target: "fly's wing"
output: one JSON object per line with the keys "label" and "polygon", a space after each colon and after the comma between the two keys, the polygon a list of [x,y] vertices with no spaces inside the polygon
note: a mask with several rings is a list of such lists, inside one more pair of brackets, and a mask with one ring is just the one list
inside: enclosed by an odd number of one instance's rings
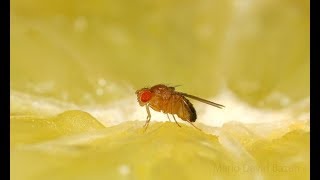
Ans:
{"label": "fly's wing", "polygon": [[202,102],[215,107],[220,108],[222,108],[226,106],[217,103],[206,100],[195,96],[180,92],[179,92],[180,94],[186,97]]}

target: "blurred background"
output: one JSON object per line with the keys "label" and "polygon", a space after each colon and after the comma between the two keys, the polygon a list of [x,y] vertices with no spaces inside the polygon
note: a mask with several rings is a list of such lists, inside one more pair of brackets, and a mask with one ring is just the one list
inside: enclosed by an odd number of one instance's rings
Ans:
{"label": "blurred background", "polygon": [[[264,162],[267,154],[273,154],[275,160],[288,153],[288,161],[284,160],[286,167],[304,167],[297,174],[287,171],[282,174],[266,173],[244,176],[240,176],[245,179],[254,177],[260,179],[264,177],[305,179],[308,175],[309,150],[310,52],[310,2],[306,0],[263,0],[259,1],[247,0],[201,0],[197,1],[185,0],[161,1],[127,0],[114,1],[108,0],[82,1],[41,0],[11,0],[10,17],[10,94],[11,152],[11,173],[15,179],[41,179],[58,167],[66,166],[48,159],[56,159],[57,154],[45,155],[44,159],[48,162],[47,169],[41,166],[42,162],[34,151],[34,142],[46,147],[52,139],[62,144],[61,137],[97,130],[104,126],[109,127],[127,122],[124,126],[141,128],[147,112],[136,103],[135,90],[161,83],[172,85],[179,85],[178,90],[199,96],[226,105],[226,109],[222,111],[195,102],[200,126],[210,128],[205,132],[219,137],[224,137],[222,131],[235,139],[231,142],[240,143],[239,147],[225,147],[220,152],[235,154],[240,151],[249,155],[245,162]],[[299,130],[298,135],[293,135],[288,147],[282,144],[276,145],[268,140],[282,138],[285,134]],[[173,140],[172,145],[185,141],[175,134],[176,126],[158,133],[161,140],[168,131]],[[62,172],[61,176],[55,175],[57,179],[68,179],[76,177],[78,165],[74,164],[74,172]],[[149,168],[141,167],[141,172],[132,176],[139,179],[154,177],[145,175]],[[153,121],[167,121],[167,117],[160,113],[152,112]],[[252,147],[265,147],[261,145],[252,145],[259,140],[264,142],[267,150],[252,150]],[[109,176],[113,171],[104,174],[92,165],[93,170],[102,173],[100,177],[111,177],[121,179],[115,176]],[[126,166],[120,166],[120,172],[136,172]],[[31,162],[40,163],[25,170],[25,166]],[[113,167],[105,161],[100,162],[100,166]],[[199,176],[208,174],[193,169]],[[127,121],[135,121],[142,122],[136,126]],[[44,151],[52,151],[56,145],[52,145]],[[286,152],[296,146],[298,152]],[[84,147],[93,145],[91,141],[84,143]],[[112,135],[111,140],[123,142]],[[78,152],[92,152],[84,148]],[[217,144],[226,144],[223,138]],[[160,168],[168,165],[161,161]],[[87,175],[89,179],[99,177]],[[113,131],[118,133],[123,127]],[[239,139],[241,132],[244,139]],[[241,124],[224,124],[228,122]],[[112,158],[118,157],[116,152]],[[277,150],[270,148],[275,146]],[[173,154],[169,157],[177,157]]]}
{"label": "blurred background", "polygon": [[[285,95],[293,101],[309,96],[309,0],[291,1],[261,1],[241,0],[213,1],[187,1],[183,0],[150,2],[146,1],[111,1],[105,0],[89,1],[61,1],[11,0],[11,88],[17,90],[84,104],[87,104],[89,99],[99,103],[104,103],[110,99],[116,99],[128,94],[112,88],[113,84],[117,86],[131,86],[136,89],[160,83],[182,85],[179,89],[207,97],[215,95],[222,86],[229,88],[245,101],[255,105],[268,106],[261,102],[275,92]],[[101,83],[106,86],[97,92]]]}

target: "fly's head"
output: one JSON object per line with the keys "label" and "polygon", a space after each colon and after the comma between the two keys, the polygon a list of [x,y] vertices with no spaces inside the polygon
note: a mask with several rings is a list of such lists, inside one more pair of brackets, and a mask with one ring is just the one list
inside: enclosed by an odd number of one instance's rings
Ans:
{"label": "fly's head", "polygon": [[136,91],[137,99],[139,103],[140,106],[144,106],[145,105],[149,102],[152,97],[152,93],[149,88],[143,88],[141,89]]}

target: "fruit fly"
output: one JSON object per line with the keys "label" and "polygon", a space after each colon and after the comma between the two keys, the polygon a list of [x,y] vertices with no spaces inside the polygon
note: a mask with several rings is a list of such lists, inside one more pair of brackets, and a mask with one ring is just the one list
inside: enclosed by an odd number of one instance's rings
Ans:
{"label": "fruit fly", "polygon": [[175,91],[175,87],[172,87],[161,84],[159,84],[149,88],[143,88],[136,91],[137,99],[140,106],[146,106],[147,116],[146,122],[144,126],[146,131],[148,126],[151,119],[151,115],[149,107],[156,111],[166,113],[170,121],[169,114],[171,114],[175,121],[178,126],[181,127],[179,123],[176,120],[174,115],[176,115],[183,120],[188,122],[194,127],[199,130],[193,123],[197,118],[197,114],[192,104],[186,97],[199,101],[218,108],[223,108],[224,106],[220,104],[213,102],[191,95],[181,92]]}

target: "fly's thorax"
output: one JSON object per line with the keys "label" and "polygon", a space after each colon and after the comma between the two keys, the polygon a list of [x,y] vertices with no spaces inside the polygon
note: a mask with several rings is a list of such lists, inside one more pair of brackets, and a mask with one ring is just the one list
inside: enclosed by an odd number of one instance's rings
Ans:
{"label": "fly's thorax", "polygon": [[158,111],[166,113],[172,113],[167,111],[167,110],[174,101],[172,101],[174,96],[171,93],[165,92],[160,93],[156,91],[157,92],[153,92],[153,96],[151,100],[149,102],[150,107],[155,110]]}
{"label": "fly's thorax", "polygon": [[173,94],[176,93],[173,91],[175,90],[171,88],[164,85],[157,85],[149,89],[155,94],[155,95],[161,97],[161,99],[165,100],[170,99]]}

